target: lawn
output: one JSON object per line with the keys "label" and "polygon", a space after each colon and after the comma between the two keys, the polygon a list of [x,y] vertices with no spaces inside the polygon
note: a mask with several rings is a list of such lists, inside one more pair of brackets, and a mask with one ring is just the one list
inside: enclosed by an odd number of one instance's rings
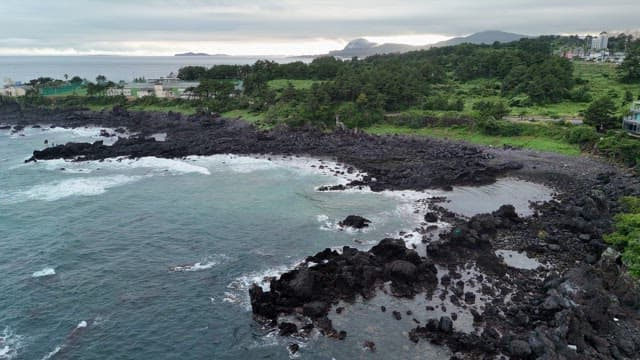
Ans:
{"label": "lawn", "polygon": [[383,124],[364,129],[369,133],[380,135],[390,134],[413,135],[424,136],[445,139],[464,141],[476,144],[500,147],[508,145],[540,151],[560,153],[567,155],[576,156],[581,153],[579,146],[570,144],[562,140],[538,136],[514,136],[510,137],[485,135],[465,127],[456,127],[442,128],[438,127],[414,129]]}

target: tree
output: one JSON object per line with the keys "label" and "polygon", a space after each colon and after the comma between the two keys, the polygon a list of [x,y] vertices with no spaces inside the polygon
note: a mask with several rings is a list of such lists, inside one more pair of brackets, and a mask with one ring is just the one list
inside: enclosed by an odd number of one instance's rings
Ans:
{"label": "tree", "polygon": [[633,102],[634,98],[633,94],[630,90],[626,90],[625,92],[623,106],[624,104],[628,104],[632,102]]}
{"label": "tree", "polygon": [[96,78],[96,82],[99,84],[101,84],[105,83],[107,79],[106,76],[102,75],[98,75]]}
{"label": "tree", "polygon": [[479,101],[473,105],[473,110],[478,111],[481,119],[493,119],[497,120],[501,119],[510,113],[510,109],[501,101],[494,102],[492,101]]}
{"label": "tree", "polygon": [[619,68],[620,75],[623,82],[629,83],[633,82],[640,81],[640,44],[636,42],[629,50],[626,55],[625,59]]}
{"label": "tree", "polygon": [[200,80],[206,74],[207,70],[205,67],[199,66],[189,66],[179,69],[177,77],[182,80],[187,81],[193,81]]}
{"label": "tree", "polygon": [[585,112],[584,119],[585,124],[595,126],[600,131],[619,127],[620,125],[615,116],[614,116],[616,108],[614,101],[609,97],[602,97],[592,102]]}

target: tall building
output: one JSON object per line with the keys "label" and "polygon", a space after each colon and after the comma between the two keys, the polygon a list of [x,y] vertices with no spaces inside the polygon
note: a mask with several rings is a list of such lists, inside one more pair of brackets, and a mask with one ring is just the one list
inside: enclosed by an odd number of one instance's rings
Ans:
{"label": "tall building", "polygon": [[602,32],[599,36],[593,37],[591,43],[591,50],[597,50],[595,51],[606,50],[608,47],[608,35],[606,32]]}

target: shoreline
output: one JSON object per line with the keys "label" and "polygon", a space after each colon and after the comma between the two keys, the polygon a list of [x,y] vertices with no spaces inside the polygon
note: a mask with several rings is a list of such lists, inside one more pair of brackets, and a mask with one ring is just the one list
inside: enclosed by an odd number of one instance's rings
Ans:
{"label": "shoreline", "polygon": [[[326,251],[309,258],[318,264],[307,271],[291,270],[271,283],[271,289],[279,289],[278,295],[252,289],[253,312],[273,322],[273,313],[303,314],[313,319],[314,327],[338,338],[344,336],[327,321],[331,305],[341,300],[351,300],[356,293],[369,294],[389,280],[399,296],[412,297],[423,289],[463,304],[472,298],[463,289],[471,285],[463,280],[460,293],[458,282],[460,271],[470,264],[476,264],[482,272],[482,281],[476,277],[465,281],[487,284],[486,295],[492,300],[484,312],[473,316],[482,333],[473,336],[456,331],[454,319],[421,319],[407,340],[446,344],[453,352],[465,357],[510,355],[513,359],[547,356],[610,358],[618,355],[632,357],[640,347],[639,315],[640,299],[637,283],[626,277],[613,253],[607,252],[601,237],[611,229],[613,215],[619,211],[617,198],[638,192],[637,180],[611,165],[585,157],[576,158],[523,151],[500,150],[424,138],[393,136],[380,137],[350,132],[325,133],[314,129],[291,130],[282,128],[262,133],[242,121],[174,114],[132,113],[116,109],[110,112],[64,111],[28,111],[0,108],[0,122],[29,126],[46,121],[61,126],[84,126],[90,124],[111,128],[125,127],[142,136],[119,140],[110,147],[99,143],[61,145],[34,152],[33,160],[83,157],[87,160],[100,160],[118,156],[179,158],[229,153],[240,155],[266,154],[331,157],[368,175],[351,182],[350,186],[369,186],[372,191],[446,189],[456,185],[484,185],[508,176],[540,183],[558,190],[557,198],[537,206],[535,216],[524,218],[516,217],[508,207],[488,215],[479,215],[467,220],[457,218],[450,231],[426,245],[428,255],[401,249],[392,241],[386,241],[366,252],[345,247],[341,254]],[[494,250],[506,248],[524,251],[553,264],[550,270],[513,270],[498,260]],[[147,140],[145,136],[166,132],[167,138],[162,142]],[[434,202],[428,207],[440,217],[450,215]],[[448,269],[448,283],[437,273],[436,265]],[[507,293],[515,301],[503,302]],[[345,263],[362,271],[348,270]],[[299,288],[300,283],[312,286]]]}

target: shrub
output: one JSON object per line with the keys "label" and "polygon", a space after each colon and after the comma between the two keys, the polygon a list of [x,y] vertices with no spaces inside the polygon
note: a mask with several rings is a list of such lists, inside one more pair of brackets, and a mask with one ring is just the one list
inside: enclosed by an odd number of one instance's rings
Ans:
{"label": "shrub", "polygon": [[605,240],[614,247],[622,252],[622,257],[623,261],[633,275],[640,278],[640,198],[636,197],[626,197],[621,200],[622,205],[626,212],[616,216],[615,231],[611,234],[605,236]]}
{"label": "shrub", "polygon": [[609,132],[598,144],[598,151],[602,154],[606,156],[622,162],[628,166],[637,166],[640,162],[640,141],[627,137],[619,132]]}
{"label": "shrub", "polygon": [[590,93],[588,88],[586,86],[582,86],[577,88],[570,92],[570,99],[575,102],[587,103],[592,101],[593,99]]}
{"label": "shrub", "polygon": [[481,119],[476,122],[477,127],[484,135],[498,136],[511,137],[518,136],[522,135],[525,130],[524,126],[520,124],[508,121],[501,121],[493,119]]}
{"label": "shrub", "polygon": [[599,135],[593,128],[585,126],[577,126],[570,129],[566,134],[566,140],[571,144],[587,144],[595,142],[599,137]]}
{"label": "shrub", "polygon": [[496,119],[501,119],[510,113],[510,109],[501,101],[478,101],[473,106],[473,110],[478,111],[481,119],[487,119],[491,118]]}
{"label": "shrub", "polygon": [[416,129],[425,127],[427,124],[425,116],[418,114],[410,113],[412,112],[404,113],[386,118],[386,121],[391,124],[398,126],[402,126]]}

